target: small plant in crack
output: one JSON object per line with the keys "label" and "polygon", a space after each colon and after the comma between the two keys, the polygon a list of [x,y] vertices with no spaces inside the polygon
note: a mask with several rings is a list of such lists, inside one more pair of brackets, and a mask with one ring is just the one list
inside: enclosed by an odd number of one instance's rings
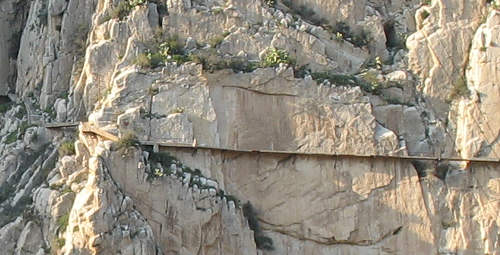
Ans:
{"label": "small plant in crack", "polygon": [[131,131],[123,134],[119,139],[117,143],[118,143],[118,147],[119,149],[123,148],[127,148],[137,146],[139,145],[139,142],[136,135],[132,132]]}
{"label": "small plant in crack", "polygon": [[287,51],[281,49],[277,49],[273,47],[268,49],[264,57],[261,61],[261,67],[276,67],[280,64],[289,64],[293,66],[295,62],[290,56]]}

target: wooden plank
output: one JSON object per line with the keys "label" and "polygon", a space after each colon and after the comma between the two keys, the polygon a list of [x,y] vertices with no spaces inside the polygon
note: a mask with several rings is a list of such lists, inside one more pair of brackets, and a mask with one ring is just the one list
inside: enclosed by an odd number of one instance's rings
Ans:
{"label": "wooden plank", "polygon": [[42,125],[46,128],[51,128],[53,129],[58,128],[75,127],[76,127],[81,123],[77,122],[67,122],[69,123],[61,122],[54,122],[50,123],[46,123]]}
{"label": "wooden plank", "polygon": [[408,160],[449,161],[462,161],[471,162],[494,163],[500,163],[500,159],[482,158],[462,158],[452,157],[444,158],[446,157],[437,158],[439,157],[419,156],[393,155],[374,155],[352,154],[323,153],[319,152],[309,152],[287,151],[261,150],[251,150],[217,147],[204,146],[202,145],[194,146],[190,144],[170,143],[157,142],[147,141],[140,141],[140,144],[145,145],[153,146],[157,144],[159,147],[176,148],[197,149],[201,149],[223,151],[233,152],[240,153],[258,153],[269,154],[292,155],[306,155],[310,156],[333,157],[342,157],[365,158],[391,159],[400,160]]}
{"label": "wooden plank", "polygon": [[[484,158],[469,158],[447,157],[414,156],[400,155],[374,155],[352,154],[345,154],[314,152],[285,151],[265,150],[254,150],[230,148],[216,147],[201,145],[193,146],[192,144],[176,143],[171,143],[148,141],[139,141],[140,145],[153,146],[158,145],[159,147],[172,148],[199,149],[241,153],[259,153],[268,154],[291,155],[300,155],[324,157],[331,157],[372,158],[382,159],[405,160],[417,160],[440,161],[460,161],[486,163],[500,163],[500,159]],[[94,134],[115,142],[119,140],[119,137],[92,125],[87,122],[82,122],[82,132]],[[72,122],[70,123],[49,123],[45,124],[45,127],[50,128],[60,128],[77,126],[81,123]]]}
{"label": "wooden plank", "polygon": [[95,127],[86,122],[84,123],[82,123],[82,132],[88,133],[92,133],[100,136],[108,140],[114,141],[115,142],[119,141],[119,138],[116,136],[108,132],[101,129]]}

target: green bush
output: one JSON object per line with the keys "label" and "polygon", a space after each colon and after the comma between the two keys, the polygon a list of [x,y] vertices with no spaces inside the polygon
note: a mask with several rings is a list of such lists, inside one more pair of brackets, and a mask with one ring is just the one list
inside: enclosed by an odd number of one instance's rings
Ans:
{"label": "green bush", "polygon": [[246,72],[244,73],[252,72],[260,67],[264,68],[269,67],[276,67],[282,63],[294,66],[295,62],[286,51],[274,48],[270,48],[260,62],[254,61],[250,61],[242,57],[230,57],[226,58],[219,56],[214,49],[202,50],[188,56],[187,60],[202,64],[204,70],[211,72],[224,69],[231,69],[235,72]]}
{"label": "green bush", "polygon": [[151,153],[150,154],[149,159],[153,164],[157,164],[158,163],[164,166],[165,167],[170,167],[171,165],[172,164],[177,163],[177,159],[169,154],[168,152],[153,152]]}
{"label": "green bush", "polygon": [[4,114],[5,113],[10,109],[13,104],[14,103],[9,102],[11,103],[8,103],[0,104],[0,114]]}
{"label": "green bush", "polygon": [[451,101],[460,97],[466,97],[470,96],[470,91],[469,91],[465,77],[462,76],[455,82],[453,88],[452,88],[448,97],[448,101]]}
{"label": "green bush", "polygon": [[336,33],[340,33],[343,37],[345,37],[351,34],[350,29],[351,28],[347,25],[348,24],[342,21],[340,21],[336,23],[335,28],[334,28]]}
{"label": "green bush", "polygon": [[356,86],[360,86],[364,91],[375,94],[379,94],[379,89],[383,87],[381,83],[377,79],[376,75],[370,72],[364,73],[361,78],[357,78],[357,77],[353,75],[337,74],[330,72],[315,72],[311,74],[313,79],[319,83],[323,83],[324,81],[328,81],[333,84],[340,86],[348,86],[352,87]]}
{"label": "green bush", "polygon": [[221,36],[217,36],[211,39],[210,38],[209,44],[211,48],[216,48],[218,46],[223,42],[224,38],[222,35]]}
{"label": "green bush", "polygon": [[131,132],[127,132],[121,136],[118,141],[118,147],[120,148],[124,148],[133,147],[139,145],[139,142],[135,134]]}
{"label": "green bush", "polygon": [[174,54],[176,55],[172,55],[170,59],[168,59],[168,62],[176,62],[178,64],[182,64],[191,61],[190,57],[186,55]]}
{"label": "green bush", "polygon": [[287,51],[279,49],[273,47],[269,49],[268,49],[265,56],[264,57],[261,61],[261,67],[276,67],[281,63],[293,65],[294,61],[292,59],[289,55]]}
{"label": "green bush", "polygon": [[[111,9],[109,16],[113,19],[117,19],[122,20],[129,15],[130,11],[137,6],[145,4],[147,2],[144,0],[125,0],[120,2],[117,6]],[[103,19],[106,21],[106,18]]]}
{"label": "green bush", "polygon": [[368,71],[362,74],[362,79],[360,82],[360,86],[366,91],[372,93],[377,92],[381,87],[382,89],[383,85],[379,80],[376,73]]}
{"label": "green bush", "polygon": [[18,134],[17,130],[12,132],[7,136],[5,143],[8,144],[10,144],[16,141],[17,140],[17,136]]}
{"label": "green bush", "polygon": [[110,17],[113,19],[117,19],[122,20],[126,17],[127,17],[131,10],[131,8],[127,1],[122,1],[115,7],[111,9],[110,13]]}
{"label": "green bush", "polygon": [[62,248],[64,247],[65,243],[65,239],[63,238],[57,238],[55,242],[56,242],[57,248],[61,249]]}
{"label": "green bush", "polygon": [[165,56],[170,55],[175,55],[184,54],[182,46],[179,40],[178,36],[174,35],[173,36],[167,37],[164,41],[159,44],[159,48],[158,51],[159,51],[161,55]]}
{"label": "green bush", "polygon": [[145,4],[148,1],[144,0],[130,0],[129,3],[131,7],[134,7]]}
{"label": "green bush", "polygon": [[20,104],[21,107],[20,107],[18,111],[15,115],[16,118],[21,119],[27,114],[27,112],[25,108],[24,104]]}
{"label": "green bush", "polygon": [[142,53],[137,56],[133,63],[141,67],[142,68],[151,68],[152,66],[151,60],[151,56],[148,55],[148,53]]}
{"label": "green bush", "polygon": [[358,82],[356,77],[352,75],[334,74],[336,73],[326,72],[315,72],[311,74],[312,78],[318,82],[319,83],[323,83],[324,81],[328,81],[331,83],[342,86],[356,86]]}
{"label": "green bush", "polygon": [[223,8],[219,7],[215,8],[213,8],[212,11],[214,15],[217,15],[223,13]]}
{"label": "green bush", "polygon": [[29,125],[27,121],[23,121],[25,122],[22,122],[19,128],[19,134],[24,135],[27,129],[31,127],[33,127],[36,125],[30,124]]}
{"label": "green bush", "polygon": [[166,57],[162,55],[158,52],[152,53],[152,52],[148,50],[144,53],[142,53],[138,55],[134,62],[134,63],[142,68],[147,68],[145,69],[153,68],[157,67],[163,64],[167,61]]}
{"label": "green bush", "polygon": [[61,144],[58,150],[58,152],[60,157],[63,157],[67,155],[73,155],[76,153],[75,150],[74,141],[66,141],[62,143]]}
{"label": "green bush", "polygon": [[149,48],[145,52],[138,55],[134,62],[134,63],[142,68],[154,68],[168,62],[176,62],[177,64],[181,64],[190,61],[190,57],[186,55],[179,40],[177,36],[168,37],[163,40],[162,32],[159,33],[153,41]]}
{"label": "green bush", "polygon": [[430,13],[428,11],[424,10],[421,12],[421,16],[422,20],[423,20],[427,19],[430,15]]}
{"label": "green bush", "polygon": [[63,215],[58,218],[56,224],[57,222],[57,232],[59,233],[63,233],[65,232],[69,222],[69,212]]}
{"label": "green bush", "polygon": [[355,46],[358,47],[362,47],[368,45],[369,41],[370,40],[369,35],[365,30],[360,30],[362,31],[358,34],[353,35],[353,36],[350,42]]}
{"label": "green bush", "polygon": [[362,47],[366,45],[368,45],[370,38],[369,33],[364,30],[362,30],[358,33],[357,34],[352,32],[348,24],[342,21],[337,22],[335,26],[333,28],[325,23],[327,21],[322,21],[323,27],[329,31],[331,33],[335,35],[334,39],[338,41],[343,41],[343,40],[351,42],[354,46],[358,47]]}
{"label": "green bush", "polygon": [[227,69],[231,69],[235,72],[251,72],[258,68],[260,64],[256,62],[249,61],[244,58],[240,57],[233,57],[225,58],[218,56],[216,51],[213,49],[209,49],[207,50],[201,50],[194,54],[189,55],[189,60],[197,63],[202,64],[204,70],[211,72],[218,70]]}
{"label": "green bush", "polygon": [[276,0],[263,0],[264,4],[268,6],[269,7],[274,7],[276,3]]}

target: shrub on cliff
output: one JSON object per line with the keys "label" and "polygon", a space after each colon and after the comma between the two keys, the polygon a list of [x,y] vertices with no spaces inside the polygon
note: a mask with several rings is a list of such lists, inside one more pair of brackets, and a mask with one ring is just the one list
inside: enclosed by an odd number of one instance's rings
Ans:
{"label": "shrub on cliff", "polygon": [[131,147],[139,145],[139,142],[135,134],[131,132],[126,132],[120,137],[117,143],[118,143],[118,149]]}
{"label": "shrub on cliff", "polygon": [[153,41],[145,44],[149,46],[145,51],[145,52],[138,55],[134,62],[134,63],[142,68],[154,68],[168,62],[176,62],[177,64],[181,64],[191,60],[190,59],[189,56],[185,54],[184,50],[181,45],[177,36],[171,36],[164,39],[157,38]]}
{"label": "shrub on cliff", "polygon": [[290,57],[287,51],[279,49],[273,47],[269,49],[268,49],[265,55],[261,61],[261,67],[276,67],[281,63],[293,65],[295,61]]}
{"label": "shrub on cliff", "polygon": [[126,1],[121,1],[117,6],[111,9],[110,14],[110,18],[122,20],[129,15],[130,11],[137,6],[145,4],[147,2],[144,0],[124,0]]}
{"label": "shrub on cliff", "polygon": [[467,83],[465,77],[461,76],[463,77],[459,77],[453,85],[453,86],[448,97],[447,101],[450,102],[460,97],[466,97],[470,96],[470,91],[468,88]]}
{"label": "shrub on cliff", "polygon": [[269,7],[274,7],[276,3],[276,0],[263,0],[264,4],[268,6]]}
{"label": "shrub on cliff", "polygon": [[62,143],[61,144],[58,150],[59,156],[62,157],[68,155],[74,155],[75,153],[74,141],[66,141]]}

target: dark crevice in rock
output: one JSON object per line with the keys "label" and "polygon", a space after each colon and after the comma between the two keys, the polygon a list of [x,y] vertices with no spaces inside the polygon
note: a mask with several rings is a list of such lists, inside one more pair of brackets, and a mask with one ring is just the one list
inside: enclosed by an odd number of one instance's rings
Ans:
{"label": "dark crevice in rock", "polygon": [[248,222],[249,228],[254,231],[254,238],[256,245],[258,249],[267,250],[274,250],[273,242],[272,239],[267,236],[263,233],[258,220],[257,216],[257,212],[250,202],[249,200],[248,202],[243,205],[243,213]]}
{"label": "dark crevice in rock", "polygon": [[0,105],[3,105],[11,103],[11,101],[9,97],[8,96],[4,96],[0,95]]}
{"label": "dark crevice in rock", "polygon": [[417,160],[412,160],[411,163],[415,169],[419,178],[423,178],[427,176],[427,170],[429,166],[427,161]]}
{"label": "dark crevice in rock", "polygon": [[284,93],[273,93],[265,92],[254,89],[242,87],[234,86],[222,86],[225,88],[234,88],[238,89],[245,90],[259,94],[265,95],[276,96],[282,96],[297,97],[297,95]]}
{"label": "dark crevice in rock", "polygon": [[290,233],[285,230],[281,229],[273,229],[269,231],[271,231],[304,241],[310,241],[322,245],[347,245],[363,247],[373,246],[378,244],[391,237],[400,233],[404,226],[400,226],[389,231],[376,240],[355,240],[357,241],[349,240],[336,240],[333,236],[328,239],[324,241],[305,237],[303,236],[299,236],[295,233]]}

